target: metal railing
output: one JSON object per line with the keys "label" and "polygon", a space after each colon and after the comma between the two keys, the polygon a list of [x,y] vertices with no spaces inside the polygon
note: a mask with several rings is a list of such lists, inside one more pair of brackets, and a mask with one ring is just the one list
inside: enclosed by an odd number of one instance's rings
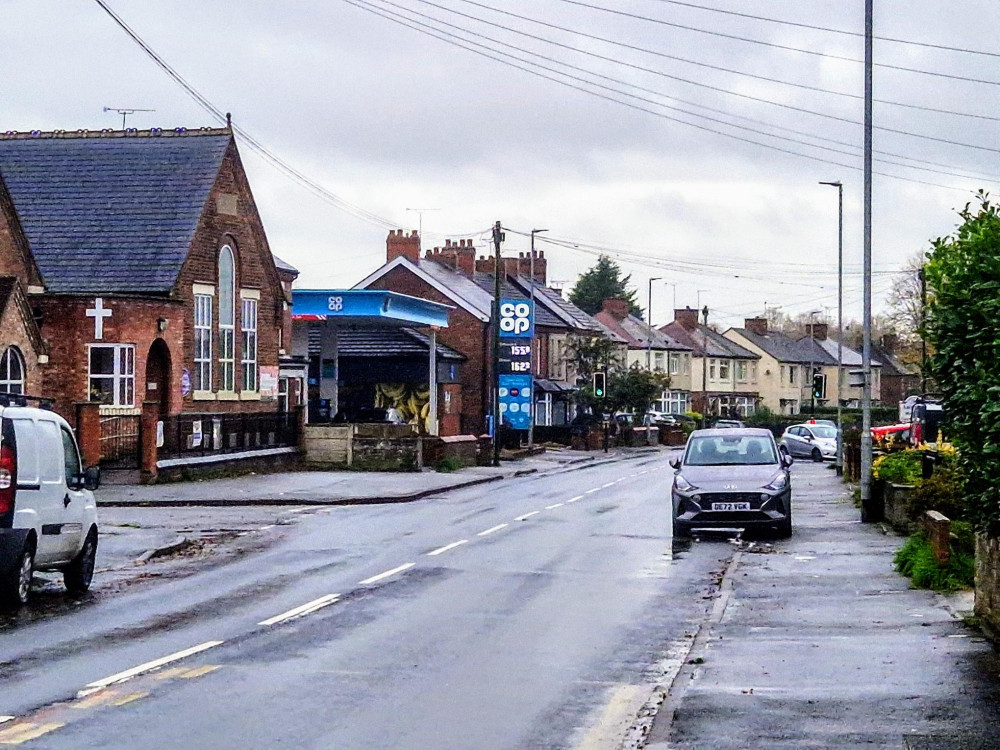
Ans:
{"label": "metal railing", "polygon": [[141,420],[139,415],[107,415],[100,418],[101,433],[100,440],[100,465],[106,469],[138,469],[140,464],[140,450],[141,446],[140,433]]}
{"label": "metal railing", "polygon": [[158,458],[171,458],[223,454],[272,448],[297,446],[299,439],[299,415],[297,411],[218,414],[182,414],[170,417],[163,421],[162,445],[158,449]]}

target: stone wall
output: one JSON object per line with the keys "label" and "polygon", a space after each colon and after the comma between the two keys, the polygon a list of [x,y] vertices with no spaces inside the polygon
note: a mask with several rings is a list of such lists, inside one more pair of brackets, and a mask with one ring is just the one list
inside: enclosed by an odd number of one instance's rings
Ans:
{"label": "stone wall", "polygon": [[915,490],[914,486],[904,485],[899,485],[886,482],[883,483],[884,510],[884,520],[896,530],[902,533],[909,534],[915,532],[917,525],[917,520],[910,517],[908,513],[909,509],[909,502]]}
{"label": "stone wall", "polygon": [[1000,635],[1000,539],[989,537],[980,532],[976,537],[975,564],[975,614],[980,620],[984,631],[996,641]]}
{"label": "stone wall", "polygon": [[421,437],[412,425],[371,424],[323,424],[306,424],[303,435],[303,445],[306,465],[310,468],[348,468],[377,471],[384,470],[399,471],[420,470],[423,466]]}

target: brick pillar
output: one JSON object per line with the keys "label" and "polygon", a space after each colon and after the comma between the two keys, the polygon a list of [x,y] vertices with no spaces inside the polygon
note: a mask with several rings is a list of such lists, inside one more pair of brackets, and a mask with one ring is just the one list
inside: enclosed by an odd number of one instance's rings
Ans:
{"label": "brick pillar", "polygon": [[101,444],[100,404],[96,402],[79,402],[75,404],[76,410],[76,435],[81,454],[82,463],[85,468],[99,465],[101,457]]}
{"label": "brick pillar", "polygon": [[947,565],[950,555],[950,519],[938,512],[932,510],[925,512],[921,520],[937,561],[939,565],[943,566]]}
{"label": "brick pillar", "polygon": [[152,484],[156,482],[157,476],[157,460],[158,456],[157,437],[157,427],[159,420],[159,401],[143,401],[140,421],[139,439],[140,461],[140,484]]}

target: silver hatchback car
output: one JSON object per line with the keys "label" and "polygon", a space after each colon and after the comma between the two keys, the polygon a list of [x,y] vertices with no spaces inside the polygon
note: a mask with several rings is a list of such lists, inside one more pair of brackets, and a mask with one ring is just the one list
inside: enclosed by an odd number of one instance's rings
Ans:
{"label": "silver hatchback car", "polygon": [[745,530],[761,529],[786,537],[792,534],[791,481],[789,471],[793,459],[779,451],[772,434],[767,429],[745,428],[696,430],[690,435],[682,458],[670,462],[676,470],[671,490],[673,509],[674,536],[688,536],[699,529],[737,528]]}

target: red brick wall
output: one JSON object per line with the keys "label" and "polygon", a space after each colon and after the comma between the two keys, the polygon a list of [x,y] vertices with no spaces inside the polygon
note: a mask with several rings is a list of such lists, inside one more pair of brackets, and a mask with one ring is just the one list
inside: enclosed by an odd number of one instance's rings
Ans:
{"label": "red brick wall", "polygon": [[485,431],[484,416],[487,410],[490,378],[489,367],[491,348],[488,325],[458,306],[449,298],[404,268],[397,266],[369,288],[388,290],[450,305],[456,308],[449,312],[449,328],[439,330],[437,337],[438,341],[465,355],[468,359],[461,365],[461,432],[467,434],[480,434]]}
{"label": "red brick wall", "polygon": [[42,379],[38,361],[38,356],[31,338],[28,334],[21,310],[16,299],[10,298],[0,319],[0,355],[10,345],[16,346],[23,356],[25,368],[25,392],[30,395],[42,395]]}
{"label": "red brick wall", "polygon": [[[194,372],[194,326],[192,285],[198,282],[216,287],[212,324],[218,329],[218,254],[222,244],[230,244],[236,257],[236,390],[241,388],[240,361],[242,354],[242,338],[240,334],[240,304],[238,290],[244,288],[259,290],[258,314],[257,359],[259,368],[278,366],[278,328],[287,323],[283,302],[284,293],[245,174],[235,146],[231,144],[203,213],[188,258],[183,265],[173,296],[184,304],[183,337],[179,351],[183,353],[183,366]],[[212,412],[233,411],[274,411],[278,401],[193,401],[193,393],[183,400],[182,411]],[[218,338],[216,334],[213,338],[213,369],[214,389],[219,389]],[[236,214],[230,213],[222,205],[232,195],[236,195]],[[290,326],[284,334],[286,349],[290,347]]]}
{"label": "red brick wall", "polygon": [[[89,344],[133,344],[135,348],[135,388],[134,407],[139,408],[146,397],[146,357],[155,338],[163,338],[171,354],[171,381],[169,408],[172,415],[180,410],[180,380],[183,363],[181,348],[183,309],[181,304],[167,300],[160,301],[118,297],[103,297],[103,308],[111,310],[112,316],[103,318],[103,335],[101,340],[95,339],[95,319],[86,315],[86,310],[94,307],[94,297],[45,296],[31,298],[32,303],[42,309],[42,334],[48,343],[50,363],[42,367],[43,379],[42,394],[55,398],[55,410],[72,424],[76,421],[74,402],[88,401]],[[160,334],[156,323],[160,317],[168,321],[167,330]],[[152,393],[149,398],[158,400],[160,394]]]}
{"label": "red brick wall", "polygon": [[0,276],[12,276],[17,277],[25,291],[29,285],[40,285],[40,280],[36,268],[30,257],[26,240],[21,232],[12,203],[1,180],[0,181]]}

